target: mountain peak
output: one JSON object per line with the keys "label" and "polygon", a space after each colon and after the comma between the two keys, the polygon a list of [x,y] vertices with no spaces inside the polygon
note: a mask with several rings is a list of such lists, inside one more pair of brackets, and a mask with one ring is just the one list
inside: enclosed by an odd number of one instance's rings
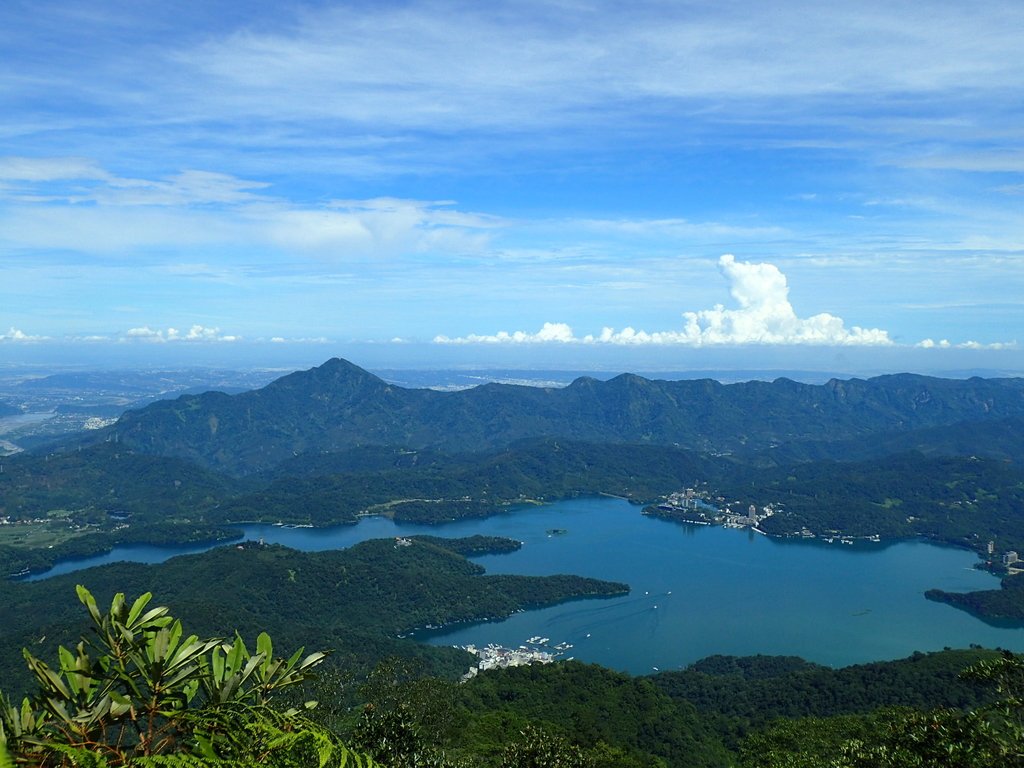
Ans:
{"label": "mountain peak", "polygon": [[369,374],[366,370],[348,360],[338,357],[332,357],[320,365],[309,370],[332,371],[349,371]]}
{"label": "mountain peak", "polygon": [[350,392],[357,389],[379,389],[389,386],[386,382],[373,374],[343,358],[335,357],[316,367],[286,375],[269,384],[266,389],[279,391],[296,389],[307,390],[320,390],[327,388],[335,392]]}

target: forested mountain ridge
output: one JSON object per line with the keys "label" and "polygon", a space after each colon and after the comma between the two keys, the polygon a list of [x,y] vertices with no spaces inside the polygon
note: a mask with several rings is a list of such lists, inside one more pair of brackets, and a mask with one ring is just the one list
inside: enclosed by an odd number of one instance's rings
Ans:
{"label": "forested mountain ridge", "polygon": [[344,360],[332,359],[319,367],[285,376],[258,390],[235,395],[212,392],[157,403],[125,414],[118,423],[89,439],[114,440],[144,453],[186,458],[206,467],[239,475],[265,472],[296,454],[334,451],[365,444],[437,449],[453,453],[492,450],[527,438],[554,437],[601,443],[677,444],[702,451],[725,452],[759,450],[814,441],[816,454],[827,453],[822,444],[944,425],[1024,416],[1024,379],[988,379],[950,380],[903,374],[808,385],[785,379],[724,385],[713,380],[657,381],[626,373],[604,382],[584,377],[561,389],[492,384],[452,393],[397,387]]}
{"label": "forested mountain ridge", "polygon": [[874,433],[868,439],[856,438],[834,441],[827,440],[792,443],[774,448],[769,451],[751,452],[742,457],[756,464],[781,464],[831,459],[846,461],[867,460],[914,451],[929,457],[948,456],[974,456],[1015,461],[1024,456],[1024,417],[1016,416],[1004,418],[964,421],[903,431]]}

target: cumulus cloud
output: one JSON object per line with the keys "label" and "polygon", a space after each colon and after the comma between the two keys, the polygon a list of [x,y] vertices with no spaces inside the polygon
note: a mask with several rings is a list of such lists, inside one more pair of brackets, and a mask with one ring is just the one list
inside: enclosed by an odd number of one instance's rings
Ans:
{"label": "cumulus cloud", "polygon": [[547,343],[554,342],[569,343],[582,341],[575,337],[570,326],[563,323],[545,323],[538,333],[530,333],[522,331],[510,332],[501,331],[493,335],[481,335],[473,334],[463,337],[451,338],[441,335],[434,337],[435,343],[452,344],[470,344],[477,343],[490,344],[513,343],[517,344],[528,343]]}
{"label": "cumulus cloud", "polygon": [[184,332],[172,327],[165,329],[153,329],[148,326],[144,326],[130,329],[124,334],[123,341],[138,341],[158,343],[173,342],[232,342],[240,340],[239,336],[222,334],[219,328],[208,328],[194,323],[188,330]]}
{"label": "cumulus cloud", "polygon": [[956,344],[952,344],[949,340],[943,339],[936,341],[930,338],[926,338],[914,346],[925,349],[954,349],[989,350],[996,350],[1017,349],[1019,344],[1015,341],[1005,342],[983,343],[971,340]]}
{"label": "cumulus cloud", "polygon": [[732,309],[717,304],[711,309],[683,312],[683,328],[664,331],[649,332],[628,327],[618,330],[606,326],[599,334],[577,337],[569,326],[563,323],[547,323],[536,333],[503,331],[493,335],[471,335],[455,338],[436,336],[434,342],[453,344],[484,343],[569,343],[630,345],[651,344],[671,344],[698,346],[761,344],[772,345],[822,345],[887,346],[893,344],[887,331],[875,328],[847,327],[842,319],[829,313],[822,313],[805,318],[799,317],[789,300],[786,276],[774,264],[737,261],[733,255],[725,254],[719,260],[720,270],[729,283],[731,295],[738,306]]}
{"label": "cumulus cloud", "polygon": [[46,340],[49,337],[41,336],[36,336],[27,334],[20,330],[10,326],[8,333],[0,333],[0,343],[10,342],[19,343],[17,342],[28,343]]}

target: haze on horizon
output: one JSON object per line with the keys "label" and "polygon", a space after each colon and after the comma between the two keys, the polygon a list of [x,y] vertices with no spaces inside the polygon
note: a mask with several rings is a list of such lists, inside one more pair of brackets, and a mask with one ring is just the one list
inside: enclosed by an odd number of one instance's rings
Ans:
{"label": "haze on horizon", "polygon": [[157,363],[309,366],[340,354],[367,368],[490,366],[587,370],[796,369],[850,372],[1024,371],[1024,227],[1024,61],[1018,53],[1024,6],[1009,0],[989,0],[965,6],[932,0],[903,6],[871,1],[832,10],[804,0],[617,4],[608,2],[463,4],[449,1],[228,3],[58,0],[42,5],[12,0],[0,9],[3,150],[0,163],[0,365]]}

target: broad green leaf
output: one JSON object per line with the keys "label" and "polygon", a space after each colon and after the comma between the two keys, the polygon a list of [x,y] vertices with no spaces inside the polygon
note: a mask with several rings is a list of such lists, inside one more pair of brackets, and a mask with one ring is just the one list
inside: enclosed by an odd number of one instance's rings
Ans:
{"label": "broad green leaf", "polygon": [[273,658],[273,648],[271,638],[267,632],[262,632],[257,636],[256,647],[257,653],[262,653],[268,660]]}
{"label": "broad green leaf", "polygon": [[211,650],[211,667],[212,679],[216,685],[224,680],[225,675],[226,661],[225,654],[222,647],[218,646]]}
{"label": "broad green leaf", "polygon": [[101,618],[97,603],[89,591],[82,585],[76,585],[76,591],[80,600],[85,606],[96,624],[101,624]]}
{"label": "broad green leaf", "polygon": [[25,697],[22,703],[20,718],[22,732],[26,733],[35,730],[35,726],[37,721],[36,713],[32,707],[29,698]]}
{"label": "broad green leaf", "polygon": [[318,651],[307,656],[299,665],[299,669],[304,671],[304,670],[309,669],[317,665],[327,658],[329,652],[322,652]]}
{"label": "broad green leaf", "polygon": [[126,622],[126,624],[130,626],[134,624],[139,617],[145,607],[150,601],[152,598],[152,593],[146,592],[138,597],[133,604],[129,612]]}
{"label": "broad green leaf", "polygon": [[166,616],[168,608],[160,606],[147,611],[134,625],[139,629],[148,629],[152,627],[158,627],[165,626],[174,620]]}
{"label": "broad green leaf", "polygon": [[108,694],[111,701],[110,712],[115,717],[119,717],[131,711],[133,706],[131,699],[119,693],[113,691]]}
{"label": "broad green leaf", "polygon": [[71,697],[70,691],[58,675],[51,670],[46,664],[32,656],[26,649],[23,653],[26,659],[27,664],[39,683],[47,690],[58,694],[66,699]]}
{"label": "broad green leaf", "polygon": [[116,593],[112,600],[110,611],[110,616],[115,619],[119,619],[123,616],[125,601],[125,597],[124,593]]}
{"label": "broad green leaf", "polygon": [[229,672],[233,673],[241,668],[243,660],[249,658],[249,654],[241,637],[237,635],[235,641],[228,654],[227,659]]}

